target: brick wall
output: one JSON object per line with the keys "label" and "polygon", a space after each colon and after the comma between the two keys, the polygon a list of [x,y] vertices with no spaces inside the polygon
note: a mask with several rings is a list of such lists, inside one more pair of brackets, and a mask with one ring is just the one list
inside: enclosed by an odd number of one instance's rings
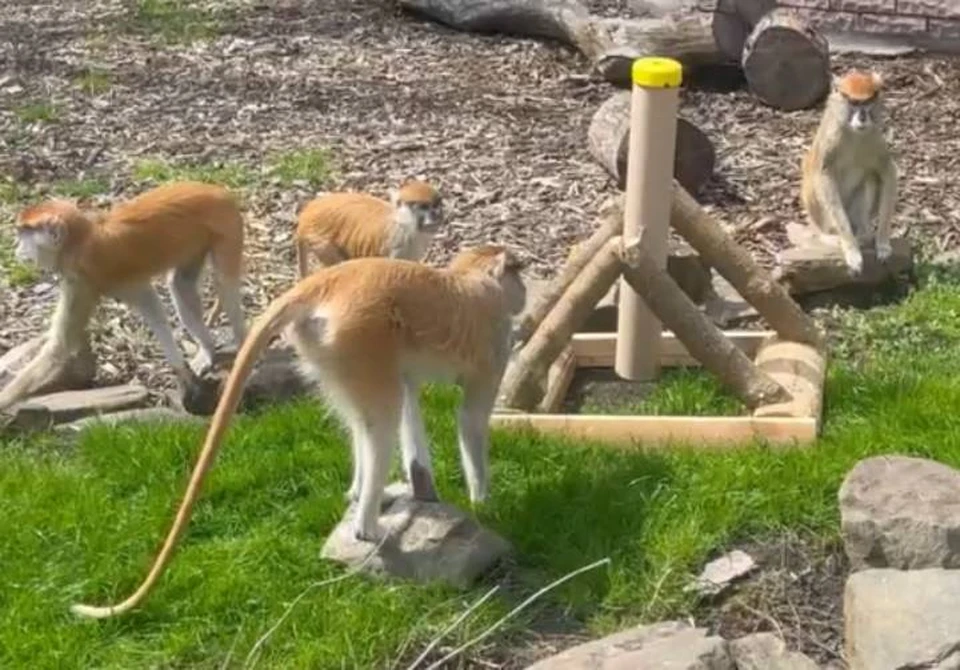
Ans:
{"label": "brick wall", "polygon": [[960,42],[960,0],[778,0],[778,6],[791,8],[796,10],[818,28],[828,30],[865,32],[925,39],[937,42]]}

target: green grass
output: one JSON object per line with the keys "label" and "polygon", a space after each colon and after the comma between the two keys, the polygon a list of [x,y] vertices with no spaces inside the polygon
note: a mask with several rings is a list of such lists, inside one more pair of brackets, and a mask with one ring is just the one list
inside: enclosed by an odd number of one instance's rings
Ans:
{"label": "green grass", "polygon": [[[317,558],[323,540],[343,511],[350,464],[343,434],[315,404],[302,401],[236,420],[172,565],[144,606],[127,616],[105,621],[78,621],[67,611],[71,602],[109,603],[127,595],[139,582],[168,527],[201,439],[202,426],[90,429],[73,450],[48,441],[10,442],[0,452],[0,667],[220,667],[229,654],[238,668],[255,642],[309,584],[344,571]],[[608,555],[613,565],[581,576],[551,594],[536,607],[558,606],[599,634],[637,622],[689,614],[696,604],[682,588],[712,552],[742,538],[791,530],[835,539],[838,532],[837,489],[848,468],[865,456],[895,451],[960,464],[960,278],[927,272],[923,287],[900,305],[874,309],[868,315],[841,314],[833,320],[841,332],[828,376],[824,436],[815,448],[777,451],[758,443],[730,451],[698,452],[685,448],[647,454],[517,432],[494,431],[492,497],[478,512],[482,520],[514,543],[522,597],[571,570]],[[450,589],[353,577],[307,594],[266,644],[259,668],[385,668],[411,632],[416,650],[490,586],[459,595]],[[425,398],[441,496],[460,506],[467,506],[456,453],[453,411],[457,393],[436,387]],[[477,631],[514,603],[496,596],[467,630]],[[706,394],[708,405],[715,390],[679,376],[675,393]]]}
{"label": "green grass", "polygon": [[45,101],[35,101],[20,106],[14,109],[14,113],[22,123],[51,123],[57,121],[60,116],[60,110],[54,103]]}
{"label": "green grass", "polygon": [[86,199],[105,192],[109,190],[109,184],[106,179],[99,177],[89,177],[81,179],[59,181],[52,184],[50,189],[53,195],[61,197],[76,199]]}
{"label": "green grass", "polygon": [[624,394],[622,401],[610,402],[609,398],[593,398],[588,393],[580,410],[584,414],[633,414],[675,416],[680,415],[703,416],[739,416],[747,413],[745,406],[719,383],[716,378],[704,370],[696,368],[668,368],[663,370],[652,392],[640,400],[631,398],[629,394]]}
{"label": "green grass", "polygon": [[168,45],[181,45],[213,39],[224,30],[228,16],[225,12],[216,13],[193,0],[136,0],[129,27],[134,32],[150,36]]}
{"label": "green grass", "polygon": [[143,182],[161,183],[180,180],[192,180],[218,184],[234,188],[240,188],[249,186],[255,183],[258,175],[250,168],[237,162],[209,163],[189,165],[179,165],[158,159],[140,159],[133,166],[132,173],[135,180]]}
{"label": "green grass", "polygon": [[106,92],[110,90],[112,83],[111,76],[108,71],[95,67],[91,67],[84,70],[75,80],[76,85],[87,95],[98,95]]}
{"label": "green grass", "polygon": [[322,186],[329,181],[333,173],[331,153],[325,149],[305,149],[281,153],[271,157],[268,163],[268,171],[283,187],[289,187],[299,183],[304,183],[314,188]]}

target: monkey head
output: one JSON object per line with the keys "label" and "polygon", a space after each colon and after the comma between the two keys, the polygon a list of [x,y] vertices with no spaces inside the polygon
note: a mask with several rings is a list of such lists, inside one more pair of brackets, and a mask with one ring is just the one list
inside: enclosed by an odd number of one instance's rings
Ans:
{"label": "monkey head", "polygon": [[878,127],[882,121],[882,104],[881,99],[882,79],[878,73],[871,71],[866,72],[857,70],[852,70],[833,80],[834,99],[842,105],[844,114],[843,118],[845,127],[855,133],[862,133]]}
{"label": "monkey head", "polygon": [[526,288],[521,276],[521,272],[527,263],[505,246],[488,244],[464,249],[454,256],[448,264],[448,269],[454,272],[465,274],[473,272],[481,273],[500,283],[510,315],[516,315],[523,311],[526,301]]}
{"label": "monkey head", "polygon": [[17,242],[15,252],[16,258],[22,262],[32,263],[45,270],[58,270],[61,252],[66,242],[71,226],[79,222],[86,222],[85,218],[74,203],[64,200],[51,200],[25,209],[19,213],[16,223],[16,232]]}
{"label": "monkey head", "polygon": [[402,227],[421,233],[434,233],[444,224],[444,217],[442,200],[437,190],[428,183],[418,180],[408,180],[397,189],[391,192],[391,202],[396,212],[396,223]]}

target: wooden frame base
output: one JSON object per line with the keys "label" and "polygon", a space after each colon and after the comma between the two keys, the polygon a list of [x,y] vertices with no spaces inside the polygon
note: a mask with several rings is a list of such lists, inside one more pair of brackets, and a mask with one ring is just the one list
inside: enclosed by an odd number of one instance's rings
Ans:
{"label": "wooden frame base", "polygon": [[[729,417],[659,416],[563,414],[559,411],[577,369],[614,366],[617,333],[577,333],[550,369],[546,392],[536,414],[496,409],[491,418],[491,426],[497,428],[513,428],[528,427],[546,434],[606,442],[619,446],[663,447],[674,441],[687,442],[698,448],[710,449],[728,447],[758,439],[776,445],[808,445],[819,437],[821,426],[821,411],[825,364],[806,366],[812,371],[807,374],[806,386],[812,390],[813,399],[805,398],[801,416],[790,416],[787,410],[782,415],[759,408],[753,415]],[[725,331],[726,337],[752,359],[778,341],[775,331]],[[700,367],[698,363],[671,332],[663,332],[659,349],[659,360],[662,367]]]}

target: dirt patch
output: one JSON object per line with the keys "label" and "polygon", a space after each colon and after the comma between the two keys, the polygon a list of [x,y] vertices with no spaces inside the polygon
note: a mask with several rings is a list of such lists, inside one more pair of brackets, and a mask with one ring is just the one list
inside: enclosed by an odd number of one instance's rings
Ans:
{"label": "dirt patch", "polygon": [[716,601],[704,604],[694,615],[698,626],[705,626],[726,639],[733,639],[757,632],[772,632],[783,638],[789,649],[801,651],[822,665],[837,669],[847,668],[843,658],[843,590],[850,566],[839,542],[801,538],[791,533],[771,540],[747,542],[736,546],[751,555],[759,566],[755,572],[723,594]]}

